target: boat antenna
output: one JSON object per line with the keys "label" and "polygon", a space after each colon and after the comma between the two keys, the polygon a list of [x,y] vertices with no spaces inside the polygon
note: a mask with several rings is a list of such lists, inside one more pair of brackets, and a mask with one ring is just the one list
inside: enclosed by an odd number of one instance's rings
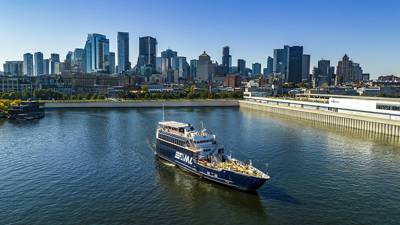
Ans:
{"label": "boat antenna", "polygon": [[165,110],[164,107],[165,109],[164,105],[165,106],[163,102],[163,121],[165,121],[164,118]]}

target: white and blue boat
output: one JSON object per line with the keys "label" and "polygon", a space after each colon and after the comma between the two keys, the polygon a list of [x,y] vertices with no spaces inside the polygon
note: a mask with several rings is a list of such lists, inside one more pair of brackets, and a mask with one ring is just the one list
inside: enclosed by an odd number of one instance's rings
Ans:
{"label": "white and blue boat", "polygon": [[215,135],[209,132],[204,129],[200,130],[195,130],[191,124],[172,121],[160,121],[156,134],[156,155],[161,158],[168,161],[181,168],[187,171],[209,180],[238,189],[251,192],[255,191],[263,185],[269,178],[267,174],[254,167],[251,162],[245,163],[234,158],[224,153],[224,148],[217,144]]}

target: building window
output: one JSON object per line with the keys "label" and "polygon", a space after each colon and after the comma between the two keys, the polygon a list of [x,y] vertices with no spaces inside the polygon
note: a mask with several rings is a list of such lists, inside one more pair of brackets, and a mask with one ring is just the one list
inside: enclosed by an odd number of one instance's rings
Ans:
{"label": "building window", "polygon": [[376,109],[384,110],[399,111],[400,111],[400,105],[395,105],[381,104],[377,104],[376,107]]}

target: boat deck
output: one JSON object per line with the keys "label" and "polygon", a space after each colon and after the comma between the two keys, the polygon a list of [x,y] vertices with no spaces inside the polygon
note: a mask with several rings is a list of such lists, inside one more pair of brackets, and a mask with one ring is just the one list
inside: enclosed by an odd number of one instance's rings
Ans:
{"label": "boat deck", "polygon": [[225,162],[211,163],[204,161],[199,160],[199,164],[205,167],[216,170],[222,170],[224,169],[229,171],[238,172],[240,173],[249,175],[254,176],[259,178],[263,178],[263,175],[260,173],[254,172],[256,173],[253,172],[258,170],[252,170],[250,169],[248,164],[245,164],[245,165],[235,162]]}

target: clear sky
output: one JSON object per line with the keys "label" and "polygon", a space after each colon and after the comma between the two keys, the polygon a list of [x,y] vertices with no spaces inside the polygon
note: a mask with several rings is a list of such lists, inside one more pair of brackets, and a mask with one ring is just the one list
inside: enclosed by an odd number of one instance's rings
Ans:
{"label": "clear sky", "polygon": [[126,1],[120,0],[75,0],[63,1],[41,0],[2,0],[0,20],[0,71],[5,60],[22,60],[24,53],[41,51],[47,59],[50,53],[60,53],[61,59],[65,59],[67,51],[83,47],[88,33],[104,33],[110,40],[110,51],[116,51],[117,31],[128,31],[130,35],[130,55],[132,66],[136,64],[138,52],[138,37],[150,35],[158,39],[158,55],[167,48],[178,51],[179,55],[187,57],[188,61],[199,56],[204,49],[213,59],[221,63],[222,47],[226,45],[230,46],[233,59],[232,65],[236,66],[238,58],[246,59],[246,67],[251,67],[251,63],[260,62],[265,68],[267,56],[272,56],[273,48],[282,48],[284,44],[291,45],[304,45],[304,54],[311,54],[311,68],[322,58],[330,60],[336,66],[339,60],[346,52],[353,61],[360,63],[364,71],[371,73],[372,77],[390,74],[400,75],[400,0],[356,0],[352,1],[346,0],[308,0],[303,1],[295,0],[253,0],[203,0],[199,1],[167,0]]}

